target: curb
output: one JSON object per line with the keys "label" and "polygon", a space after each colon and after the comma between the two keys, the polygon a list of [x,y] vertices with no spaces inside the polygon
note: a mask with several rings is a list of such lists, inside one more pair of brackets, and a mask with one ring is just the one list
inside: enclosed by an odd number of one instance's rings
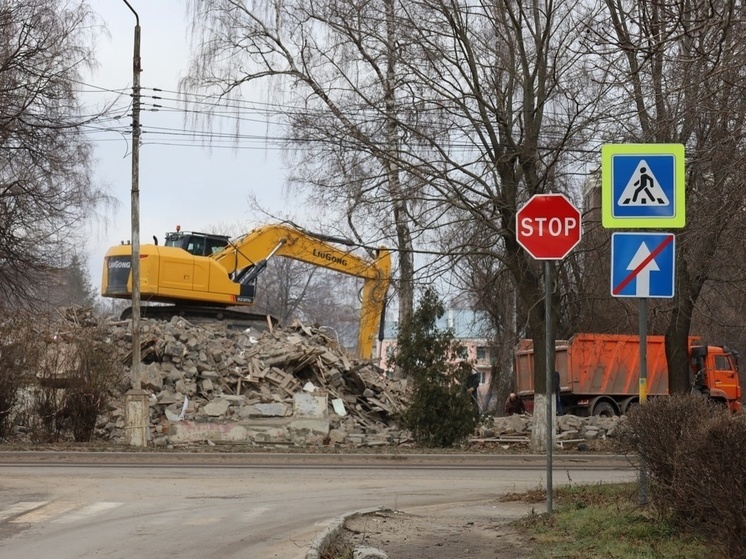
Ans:
{"label": "curb", "polygon": [[[398,467],[405,465],[428,467],[438,466],[444,462],[456,463],[466,461],[472,466],[497,467],[501,465],[522,466],[533,464],[543,465],[546,460],[546,454],[480,454],[462,453],[430,454],[408,453],[357,453],[353,454],[333,453],[244,452],[161,452],[149,450],[137,451],[103,451],[99,452],[71,450],[64,449],[59,451],[51,450],[0,451],[0,465],[14,465],[37,464],[49,465],[64,464],[120,464],[194,466],[204,465],[215,466],[245,466],[280,467],[307,465],[370,467]],[[555,463],[567,463],[578,466],[600,462],[609,462],[619,467],[629,466],[629,458],[623,455],[587,453],[568,453],[554,452],[553,457]]]}
{"label": "curb", "polygon": [[374,507],[376,508],[365,509],[347,513],[334,519],[326,529],[315,538],[305,556],[305,559],[320,559],[320,555],[326,546],[337,536],[347,520],[362,515],[389,510],[384,507]]}

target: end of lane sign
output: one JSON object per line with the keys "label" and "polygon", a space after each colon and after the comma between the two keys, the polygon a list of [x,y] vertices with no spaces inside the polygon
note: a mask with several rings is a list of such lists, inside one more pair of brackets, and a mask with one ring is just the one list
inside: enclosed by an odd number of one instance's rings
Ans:
{"label": "end of lane sign", "polygon": [[605,228],[679,228],[685,226],[685,181],[684,146],[680,144],[607,144],[602,147],[602,223]]}
{"label": "end of lane sign", "polygon": [[670,233],[635,233],[619,232],[612,234],[611,255],[611,294],[616,297],[659,298],[672,298],[674,294],[675,250],[675,235]]}

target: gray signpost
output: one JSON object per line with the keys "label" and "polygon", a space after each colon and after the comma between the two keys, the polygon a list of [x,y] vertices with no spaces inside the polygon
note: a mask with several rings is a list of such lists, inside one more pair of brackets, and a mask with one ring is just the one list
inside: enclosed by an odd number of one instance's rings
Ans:
{"label": "gray signpost", "polygon": [[545,363],[547,431],[546,449],[547,457],[547,512],[552,513],[552,500],[553,490],[552,463],[554,419],[552,404],[554,398],[552,375],[554,368],[554,341],[552,333],[552,307],[551,303],[552,285],[552,261],[563,260],[580,241],[582,232],[580,211],[562,194],[546,194],[534,196],[518,210],[516,217],[516,237],[519,244],[535,259],[544,260],[545,316],[546,359]]}

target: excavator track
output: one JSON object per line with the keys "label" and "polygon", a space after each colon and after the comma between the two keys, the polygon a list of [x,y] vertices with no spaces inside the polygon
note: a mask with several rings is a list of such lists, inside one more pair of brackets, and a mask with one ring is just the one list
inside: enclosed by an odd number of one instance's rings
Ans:
{"label": "excavator track", "polygon": [[[224,324],[227,328],[238,329],[246,329],[251,328],[258,331],[265,331],[279,325],[279,321],[270,315],[258,313],[251,313],[224,307],[194,306],[175,305],[155,306],[142,305],[140,314],[141,318],[169,321],[174,317],[182,317],[190,322],[197,324]],[[120,318],[124,320],[130,319],[132,315],[132,307],[128,307],[121,313]]]}

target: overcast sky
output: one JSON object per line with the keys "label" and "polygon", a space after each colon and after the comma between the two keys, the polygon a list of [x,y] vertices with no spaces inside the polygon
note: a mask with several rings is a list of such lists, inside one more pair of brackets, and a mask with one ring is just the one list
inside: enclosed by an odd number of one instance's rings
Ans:
{"label": "overcast sky", "polygon": [[[162,241],[164,233],[179,224],[183,230],[202,230],[224,224],[246,223],[247,229],[267,221],[267,217],[255,215],[250,209],[249,198],[253,193],[271,213],[286,215],[293,212],[292,204],[282,195],[285,182],[280,150],[259,139],[251,139],[248,135],[265,136],[268,131],[259,114],[243,114],[251,118],[241,121],[241,140],[236,150],[230,137],[214,139],[212,148],[203,147],[201,138],[183,134],[185,129],[195,129],[194,125],[184,122],[184,113],[175,93],[188,65],[187,20],[183,0],[128,0],[140,17],[143,102],[141,122],[144,131],[140,154],[140,243],[151,242],[154,234]],[[96,148],[95,177],[119,203],[118,208],[109,213],[107,223],[92,223],[89,244],[89,267],[94,285],[99,290],[103,257],[107,248],[131,237],[131,143],[129,97],[123,97],[117,104],[122,110],[120,119],[109,122],[113,130],[91,130],[89,134]],[[113,91],[131,92],[135,17],[122,0],[96,0],[90,3],[107,25],[109,34],[100,38],[97,50],[98,70],[85,78],[83,99],[87,104],[99,105],[117,98]],[[227,118],[224,122],[230,127],[236,119]],[[154,103],[163,106],[156,112],[152,111]],[[257,92],[255,100],[262,101],[261,93]],[[152,92],[156,87],[164,93]]]}

